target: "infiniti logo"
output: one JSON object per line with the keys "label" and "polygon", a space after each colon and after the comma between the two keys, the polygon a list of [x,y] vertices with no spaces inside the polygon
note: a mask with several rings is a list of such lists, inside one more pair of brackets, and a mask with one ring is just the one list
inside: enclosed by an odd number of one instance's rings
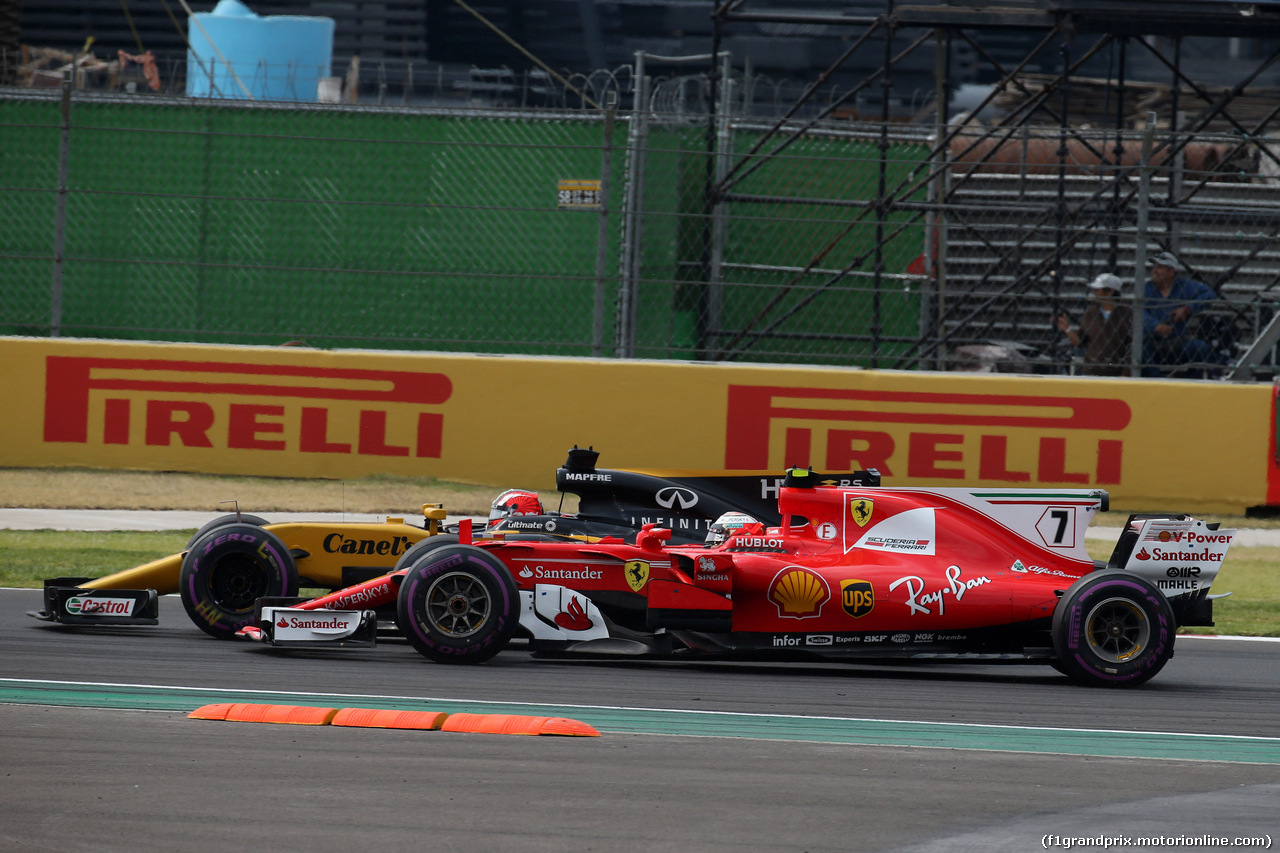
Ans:
{"label": "infiniti logo", "polygon": [[696,505],[698,501],[698,495],[691,490],[677,487],[666,487],[658,491],[655,495],[655,501],[661,507],[669,509],[677,505],[680,510],[688,509]]}

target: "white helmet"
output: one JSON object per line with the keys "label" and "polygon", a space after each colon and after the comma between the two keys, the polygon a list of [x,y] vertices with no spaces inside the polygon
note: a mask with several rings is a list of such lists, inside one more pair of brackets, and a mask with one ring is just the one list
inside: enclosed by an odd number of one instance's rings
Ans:
{"label": "white helmet", "polygon": [[759,524],[758,520],[744,513],[736,511],[731,511],[723,514],[710,525],[705,542],[708,547],[720,544],[746,525]]}

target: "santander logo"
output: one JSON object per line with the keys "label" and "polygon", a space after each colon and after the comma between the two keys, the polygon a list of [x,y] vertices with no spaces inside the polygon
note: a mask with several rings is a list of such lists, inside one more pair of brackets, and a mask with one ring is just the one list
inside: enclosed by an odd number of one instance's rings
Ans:
{"label": "santander logo", "polygon": [[569,631],[583,631],[592,627],[592,621],[587,615],[577,597],[573,597],[565,610],[555,616],[554,620],[557,626]]}

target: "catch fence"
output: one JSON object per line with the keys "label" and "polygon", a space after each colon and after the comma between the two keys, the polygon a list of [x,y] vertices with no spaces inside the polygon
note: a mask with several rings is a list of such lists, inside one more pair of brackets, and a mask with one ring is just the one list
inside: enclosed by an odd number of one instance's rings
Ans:
{"label": "catch fence", "polygon": [[717,119],[689,107],[707,100],[706,82],[683,74],[629,95],[645,109],[619,109],[606,87],[600,109],[273,103],[60,90],[0,90],[0,230],[0,333],[248,344],[806,364],[887,368],[1079,372],[1082,358],[1054,324],[1058,314],[1080,315],[1089,279],[1113,271],[1128,283],[1121,299],[1133,303],[1146,259],[1169,250],[1217,293],[1214,360],[1180,372],[1214,377],[1269,376],[1276,357],[1270,334],[1280,286],[1280,169],[1268,137],[1162,128],[1090,131],[1024,125],[999,136],[969,128],[760,115],[741,97],[752,81],[730,74]]}

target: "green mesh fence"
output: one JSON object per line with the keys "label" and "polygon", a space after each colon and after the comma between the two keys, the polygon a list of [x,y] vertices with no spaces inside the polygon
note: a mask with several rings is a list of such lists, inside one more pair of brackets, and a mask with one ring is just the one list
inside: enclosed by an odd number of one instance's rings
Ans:
{"label": "green mesh fence", "polygon": [[0,195],[0,253],[4,271],[0,274],[2,329],[6,334],[39,335],[48,334],[53,302],[53,284],[61,122],[57,103],[32,104],[0,100],[0,128],[5,142],[0,147],[0,184],[5,188]]}
{"label": "green mesh fence", "polygon": [[[924,189],[914,180],[929,152],[924,144],[890,144],[882,156],[879,142],[848,135],[799,138],[786,148],[786,157],[768,158],[764,166],[748,174],[732,191],[742,200],[731,202],[725,249],[725,279],[734,283],[726,293],[719,337],[721,357],[739,360],[787,360],[799,348],[810,361],[877,367],[900,354],[918,337],[922,280],[908,269],[920,256],[924,243],[921,214],[903,210],[878,209],[874,202],[882,193],[898,202],[924,199]],[[735,136],[735,150],[744,154],[758,144],[760,133],[746,132]]]}
{"label": "green mesh fence", "polygon": [[1195,130],[1073,129],[1064,147],[1061,128],[1025,126],[1017,137],[969,126],[941,145],[935,128],[832,120],[803,125],[738,115],[709,119],[687,111],[607,113],[597,110],[278,104],[9,88],[0,93],[0,334],[333,347],[1053,373],[1086,373],[1101,366],[1063,330],[1082,318],[1092,297],[1085,285],[1103,271],[1122,277],[1121,302],[1136,307],[1153,256],[1171,251],[1187,277],[1204,282],[1215,294],[1185,336],[1205,342],[1194,358],[1148,364],[1141,345],[1108,355],[1107,369],[1133,375],[1229,378],[1275,376],[1280,304],[1280,147],[1269,137]]}
{"label": "green mesh fence", "polygon": [[[877,148],[852,137],[806,138],[753,174],[738,192],[799,196],[794,202],[726,201],[714,210],[730,224],[715,225],[707,201],[709,152],[704,118],[650,116],[641,148],[628,150],[629,115],[608,121],[602,112],[518,112],[257,104],[180,99],[134,99],[76,93],[64,103],[55,96],[0,97],[0,121],[9,142],[0,153],[3,292],[0,333],[183,341],[539,354],[866,363],[915,333],[918,309],[911,287],[867,276],[879,240],[883,269],[900,270],[921,251],[918,226],[890,237],[862,207],[830,205],[873,198],[881,166]],[[921,154],[898,146],[890,152],[889,178],[911,168]],[[734,135],[735,157],[760,137],[758,130]]]}
{"label": "green mesh fence", "polygon": [[599,238],[599,210],[559,206],[559,180],[600,179],[603,170],[600,120],[426,115],[363,110],[250,108],[216,105],[77,102],[72,110],[60,319],[52,317],[50,305],[60,129],[57,101],[0,101],[7,138],[22,139],[3,158],[5,303],[0,321],[4,332],[242,343],[304,342],[318,346],[355,346],[590,355],[599,258],[616,256],[616,233]]}

